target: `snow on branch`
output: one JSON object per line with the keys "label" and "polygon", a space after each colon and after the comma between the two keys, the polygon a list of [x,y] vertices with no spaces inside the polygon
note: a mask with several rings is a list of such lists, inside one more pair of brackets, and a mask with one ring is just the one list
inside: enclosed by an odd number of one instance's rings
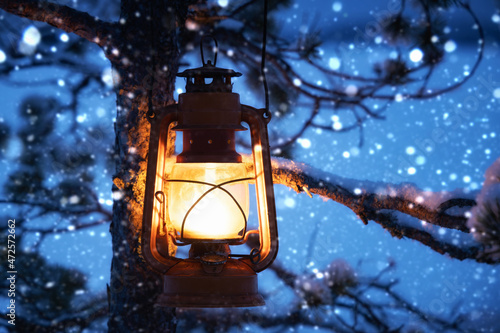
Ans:
{"label": "snow on branch", "polygon": [[500,261],[500,157],[485,171],[485,180],[481,191],[477,197],[477,205],[472,208],[470,217],[467,224],[476,240],[485,245],[485,250],[483,256],[489,258],[494,261]]}
{"label": "snow on branch", "polygon": [[434,192],[421,190],[413,184],[405,183],[396,185],[381,182],[361,181],[336,176],[303,164],[283,159],[274,158],[272,162],[274,183],[284,185],[293,189],[298,193],[316,194],[340,203],[351,209],[366,225],[370,219],[389,231],[393,237],[413,239],[429,247],[437,252],[460,260],[471,259],[481,262],[492,263],[499,262],[495,258],[484,256],[484,245],[476,243],[470,236],[464,243],[445,239],[440,234],[439,230],[450,229],[458,230],[460,234],[465,234],[470,232],[467,222],[466,211],[477,204],[471,194],[458,190],[451,192]]}
{"label": "snow on branch", "polygon": [[113,23],[102,21],[88,14],[66,6],[46,1],[28,0],[0,0],[0,8],[12,14],[32,20],[44,22],[70,33],[74,33],[79,36],[84,38],[100,46],[108,45],[114,34]]}

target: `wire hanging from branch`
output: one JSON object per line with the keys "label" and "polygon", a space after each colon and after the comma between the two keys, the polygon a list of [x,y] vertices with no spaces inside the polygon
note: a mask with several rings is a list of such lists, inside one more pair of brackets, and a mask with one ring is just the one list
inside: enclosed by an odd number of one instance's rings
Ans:
{"label": "wire hanging from branch", "polygon": [[265,107],[266,111],[265,116],[269,117],[271,116],[270,109],[268,84],[267,84],[265,63],[266,57],[267,32],[268,10],[268,0],[264,0],[264,11],[263,34],[262,46],[261,65],[261,74],[264,87],[265,97]]}

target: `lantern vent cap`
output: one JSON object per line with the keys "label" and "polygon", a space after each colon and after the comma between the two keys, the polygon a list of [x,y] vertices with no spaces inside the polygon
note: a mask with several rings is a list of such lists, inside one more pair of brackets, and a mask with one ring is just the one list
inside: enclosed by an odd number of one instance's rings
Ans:
{"label": "lantern vent cap", "polygon": [[242,74],[231,69],[220,68],[212,65],[210,61],[208,63],[203,65],[203,67],[188,69],[181,73],[177,73],[177,77],[186,77],[186,92],[224,92],[228,93],[232,92],[232,85],[231,78],[241,76]]}
{"label": "lantern vent cap", "polygon": [[[213,36],[203,36],[200,42],[200,48],[201,58],[203,66],[197,68],[187,69],[180,73],[177,73],[177,77],[186,77],[186,92],[232,92],[232,85],[231,78],[242,76],[242,74],[231,69],[216,67],[218,51],[218,44],[216,40]],[[211,60],[205,61],[203,50],[203,40],[206,38],[212,38],[215,44],[214,50],[214,55],[213,64]]]}
{"label": "lantern vent cap", "polygon": [[224,68],[216,67],[212,65],[210,60],[208,60],[207,64],[201,67],[189,69],[187,69],[180,73],[176,73],[178,77],[193,78],[199,77],[203,78],[226,77],[226,76],[233,77],[238,77],[242,76],[242,73],[234,71],[233,69],[228,69]]}

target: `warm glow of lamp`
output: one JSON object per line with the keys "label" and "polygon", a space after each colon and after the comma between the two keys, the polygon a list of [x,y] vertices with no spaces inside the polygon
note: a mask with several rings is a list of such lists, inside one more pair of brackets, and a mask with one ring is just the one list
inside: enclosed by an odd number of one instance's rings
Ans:
{"label": "warm glow of lamp", "polygon": [[168,210],[170,219],[176,231],[177,238],[181,241],[198,241],[202,240],[210,242],[238,241],[243,238],[246,230],[246,222],[249,211],[249,197],[248,182],[241,180],[246,178],[246,169],[242,163],[175,163],[170,176],[168,198],[169,205]]}
{"label": "warm glow of lamp", "polygon": [[[216,57],[213,64],[209,61],[199,68],[188,69],[176,75],[186,78],[186,93],[179,94],[179,103],[165,107],[150,115],[151,129],[143,215],[142,248],[144,257],[152,269],[163,275],[163,292],[156,301],[159,306],[180,307],[243,307],[264,305],[264,300],[258,292],[257,273],[267,268],[273,262],[278,250],[278,237],[267,126],[270,116],[267,110],[255,108],[241,104],[238,94],[232,92],[232,78],[241,76],[241,72],[215,67]],[[243,163],[241,155],[236,151],[235,132],[247,130],[251,139],[252,151],[252,162]],[[257,211],[254,216],[258,218],[258,229],[248,230],[249,202],[249,182],[255,185]],[[182,133],[182,152],[175,156],[175,132]],[[187,258],[176,257],[177,246],[190,246]]]}

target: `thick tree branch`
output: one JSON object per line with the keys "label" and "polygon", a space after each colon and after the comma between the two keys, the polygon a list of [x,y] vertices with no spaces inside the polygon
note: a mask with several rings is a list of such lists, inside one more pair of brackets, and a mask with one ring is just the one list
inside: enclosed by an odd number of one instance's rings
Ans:
{"label": "thick tree branch", "polygon": [[466,218],[445,213],[442,209],[443,205],[451,208],[448,203],[457,201],[461,207],[466,200],[469,206],[474,204],[473,200],[467,199],[456,201],[457,198],[451,198],[452,194],[447,192],[435,193],[421,190],[412,184],[407,183],[398,185],[348,179],[333,175],[313,168],[304,164],[282,159],[273,159],[273,179],[275,184],[283,184],[301,193],[306,188],[311,192],[341,203],[350,208],[366,223],[370,218],[376,218],[378,213],[382,210],[398,211],[424,221],[444,228],[455,229],[465,232],[470,232],[465,224]]}
{"label": "thick tree branch", "polygon": [[[461,213],[454,215],[445,211],[452,208],[458,209],[475,205],[475,201],[465,196],[464,192],[436,192],[424,191],[412,184],[405,183],[397,185],[347,179],[318,170],[306,165],[282,159],[273,159],[273,180],[275,184],[281,184],[291,188],[298,192],[317,194],[340,203],[351,209],[366,225],[370,219],[374,221],[390,232],[392,236],[399,238],[409,238],[417,241],[429,247],[439,253],[448,255],[459,260],[470,259],[482,262],[493,263],[489,260],[481,257],[482,249],[481,245],[456,245],[441,239],[437,233],[436,226],[440,228],[455,229],[469,234],[469,230],[466,224],[467,218]],[[422,222],[410,221],[412,217]]]}
{"label": "thick tree branch", "polygon": [[0,0],[0,8],[12,14],[32,20],[44,22],[70,33],[74,33],[83,38],[100,46],[109,45],[115,33],[115,30],[112,23],[102,21],[88,14],[63,5],[45,1],[29,0]]}

